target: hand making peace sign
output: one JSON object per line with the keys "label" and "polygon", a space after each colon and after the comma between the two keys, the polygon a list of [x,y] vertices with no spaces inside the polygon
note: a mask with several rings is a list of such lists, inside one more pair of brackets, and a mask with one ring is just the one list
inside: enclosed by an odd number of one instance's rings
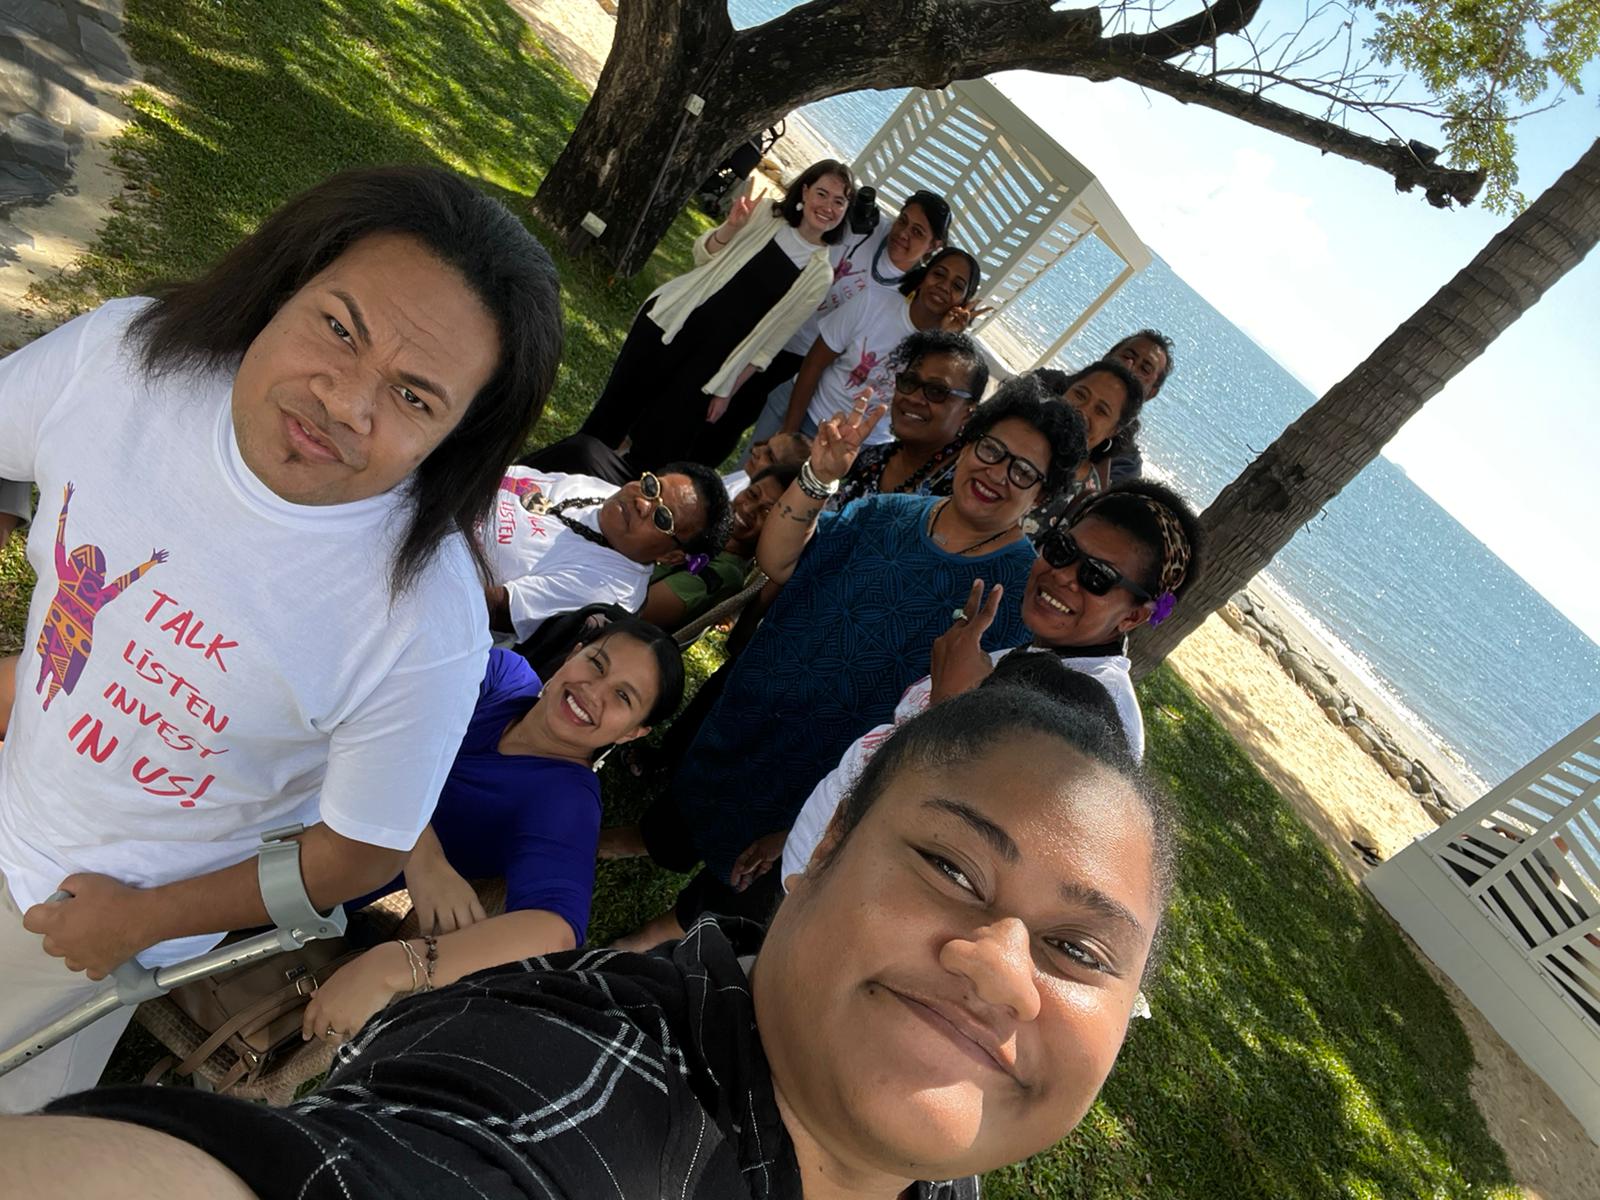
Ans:
{"label": "hand making peace sign", "polygon": [[968,326],[979,317],[992,311],[994,306],[976,306],[956,305],[947,311],[941,320],[943,331],[956,333],[965,331]]}
{"label": "hand making peace sign", "polygon": [[746,225],[760,202],[755,198],[756,184],[755,177],[753,173],[747,180],[745,186],[733,200],[728,214],[719,232],[719,240],[726,244],[741,229]]}
{"label": "hand making peace sign", "polygon": [[981,646],[981,639],[995,619],[1005,589],[997,582],[984,597],[984,581],[976,578],[964,605],[949,630],[934,641],[931,656],[931,704],[979,686],[994,668],[991,660]]}
{"label": "hand making peace sign", "polygon": [[814,439],[810,460],[812,471],[823,485],[829,484],[847,475],[866,439],[887,411],[887,406],[882,404],[868,406],[874,391],[869,387],[858,393],[854,400],[851,412],[836,415],[821,423]]}

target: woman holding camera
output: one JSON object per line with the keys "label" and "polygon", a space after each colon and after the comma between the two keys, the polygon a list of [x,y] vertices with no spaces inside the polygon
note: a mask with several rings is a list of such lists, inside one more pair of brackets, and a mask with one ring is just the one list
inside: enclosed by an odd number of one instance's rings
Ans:
{"label": "woman holding camera", "polygon": [[631,437],[628,457],[636,469],[649,469],[687,457],[704,423],[719,419],[740,384],[767,365],[824,298],[832,278],[830,248],[845,236],[844,218],[855,191],[849,167],[832,159],[813,164],[792,184],[782,199],[768,204],[752,198],[753,182],[735,201],[724,223],[695,240],[695,269],[664,284],[651,295],[635,319],[606,386],[580,431],[617,450]]}

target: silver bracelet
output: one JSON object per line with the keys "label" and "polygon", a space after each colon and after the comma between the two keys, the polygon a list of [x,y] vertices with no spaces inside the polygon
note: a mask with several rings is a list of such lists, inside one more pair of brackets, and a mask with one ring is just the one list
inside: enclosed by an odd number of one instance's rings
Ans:
{"label": "silver bracelet", "polygon": [[797,478],[798,485],[804,494],[813,499],[823,501],[830,499],[836,494],[840,486],[839,479],[826,484],[819,480],[808,461],[801,464]]}

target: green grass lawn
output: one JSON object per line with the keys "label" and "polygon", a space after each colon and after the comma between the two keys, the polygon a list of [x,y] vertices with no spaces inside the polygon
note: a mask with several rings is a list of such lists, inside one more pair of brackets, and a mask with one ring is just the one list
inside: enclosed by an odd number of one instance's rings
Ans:
{"label": "green grass lawn", "polygon": [[[1469,1098],[1470,1046],[1448,1003],[1368,897],[1354,889],[1321,846],[1174,674],[1162,669],[1141,687],[1150,721],[1150,767],[1175,793],[1186,821],[1184,865],[1171,919],[1169,964],[1150,994],[1155,1018],[1137,1023],[1104,1095],[1071,1142],[988,1180],[989,1197],[1437,1197],[1515,1195],[1505,1163]],[[585,94],[506,6],[493,0],[262,0],[128,0],[128,41],[157,89],[134,94],[135,119],[117,154],[129,185],[81,268],[41,289],[41,307],[64,316],[155,280],[194,273],[290,194],[342,166],[393,161],[436,162],[470,175],[525,216],[535,187],[580,113]],[[682,270],[703,217],[684,215],[641,278],[613,283],[603,267],[561,259],[569,338],[559,383],[536,440],[551,440],[573,430],[603,380],[635,308],[654,282]],[[678,880],[643,863],[606,864],[600,872],[592,936],[605,941],[661,910]],[[30,577],[16,542],[0,556],[0,653],[18,647]],[[623,771],[606,771],[610,818],[632,816],[644,796]],[[692,651],[696,679],[714,665],[721,648],[712,638]]]}

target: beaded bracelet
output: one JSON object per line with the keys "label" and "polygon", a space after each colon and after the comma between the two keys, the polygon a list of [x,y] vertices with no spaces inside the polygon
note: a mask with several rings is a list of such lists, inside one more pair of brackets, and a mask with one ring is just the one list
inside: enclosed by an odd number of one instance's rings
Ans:
{"label": "beaded bracelet", "polygon": [[424,990],[434,990],[435,969],[438,961],[438,939],[431,935],[423,935],[423,939],[426,949],[426,984]]}

